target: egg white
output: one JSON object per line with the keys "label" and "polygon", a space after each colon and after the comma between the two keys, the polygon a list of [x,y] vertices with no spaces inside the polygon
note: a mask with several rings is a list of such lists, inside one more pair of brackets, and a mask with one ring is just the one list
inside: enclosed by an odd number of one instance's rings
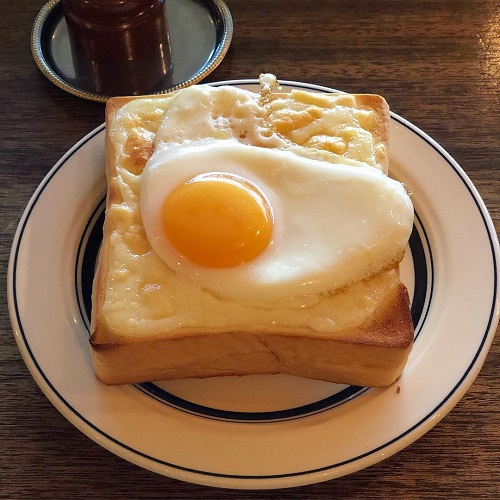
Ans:
{"label": "egg white", "polygon": [[[399,260],[407,244],[413,221],[413,206],[403,186],[377,170],[369,167],[334,164],[300,157],[289,151],[257,147],[231,140],[186,141],[177,145],[160,144],[141,175],[140,205],[143,224],[151,247],[167,266],[186,279],[194,280],[199,286],[226,300],[247,301],[284,301],[294,297],[315,296],[335,291],[374,274]],[[161,216],[163,203],[168,194],[182,184],[198,175],[212,172],[223,172],[238,175],[255,184],[269,200],[275,223],[271,244],[258,258],[245,264],[225,269],[211,269],[195,265],[176,251],[164,235]]]}

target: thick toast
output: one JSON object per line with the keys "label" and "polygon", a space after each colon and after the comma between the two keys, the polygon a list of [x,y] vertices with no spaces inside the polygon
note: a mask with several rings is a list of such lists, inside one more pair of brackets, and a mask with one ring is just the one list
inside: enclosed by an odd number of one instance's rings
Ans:
{"label": "thick toast", "polygon": [[[97,377],[105,383],[113,384],[177,378],[231,375],[286,373],[341,383],[372,386],[387,386],[401,375],[413,342],[413,330],[407,292],[398,275],[398,260],[375,274],[326,296],[309,308],[304,322],[300,316],[288,322],[286,311],[280,311],[278,321],[269,313],[246,306],[235,309],[192,288],[194,302],[173,300],[177,279],[151,249],[143,228],[139,206],[140,175],[158,140],[157,132],[165,112],[177,95],[173,95],[138,98],[115,98],[108,101],[106,112],[106,145],[108,192],[104,236],[94,283],[92,317],[91,353]],[[388,173],[388,106],[380,96],[362,95],[353,96],[313,94],[300,91],[293,94],[262,94],[257,105],[257,118],[267,125],[277,139],[258,146],[289,148],[304,156],[310,155],[331,162],[361,161],[383,172]],[[327,109],[342,107],[344,123],[334,130],[328,122],[320,122]],[[177,315],[183,318],[196,315],[196,323],[188,321],[178,327],[169,326],[168,315]],[[332,329],[315,328],[315,315],[331,318]],[[204,315],[213,315],[213,304],[225,321],[208,320],[203,324]],[[244,139],[259,142],[250,134]]]}

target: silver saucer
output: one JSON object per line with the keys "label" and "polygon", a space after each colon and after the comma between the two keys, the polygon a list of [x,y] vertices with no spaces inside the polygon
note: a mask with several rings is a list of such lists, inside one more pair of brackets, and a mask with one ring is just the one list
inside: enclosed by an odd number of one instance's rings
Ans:
{"label": "silver saucer", "polygon": [[[232,16],[226,4],[220,0],[166,0],[173,69],[169,84],[157,93],[164,93],[190,86],[200,81],[210,74],[222,61],[230,45],[233,32]],[[93,88],[84,88],[81,82],[88,81],[76,71],[73,61],[66,23],[59,0],[50,0],[40,11],[33,26],[31,40],[32,53],[36,63],[45,76],[56,85],[66,91],[79,97],[90,100],[104,102],[110,97],[99,93]]]}

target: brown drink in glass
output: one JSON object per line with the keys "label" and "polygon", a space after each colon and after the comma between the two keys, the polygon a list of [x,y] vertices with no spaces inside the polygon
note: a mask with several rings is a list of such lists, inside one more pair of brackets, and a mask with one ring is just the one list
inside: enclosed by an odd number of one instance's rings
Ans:
{"label": "brown drink in glass", "polygon": [[75,69],[87,90],[110,96],[121,95],[135,95],[156,92],[168,87],[168,82],[171,75],[171,57],[164,0],[62,0],[62,5],[69,33]]}

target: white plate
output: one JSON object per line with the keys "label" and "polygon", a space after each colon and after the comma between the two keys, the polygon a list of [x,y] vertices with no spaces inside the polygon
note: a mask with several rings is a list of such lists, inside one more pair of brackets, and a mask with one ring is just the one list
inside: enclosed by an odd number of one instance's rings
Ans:
{"label": "white plate", "polygon": [[[470,386],[482,366],[498,322],[498,240],[490,218],[480,196],[462,169],[439,145],[403,118],[391,115],[391,172],[412,191],[417,217],[409,255],[402,264],[403,276],[412,296],[417,338],[402,379],[387,389],[363,389],[285,376],[230,377],[111,387],[96,382],[92,369],[88,343],[88,297],[105,192],[104,161],[104,126],[100,126],[74,146],[51,170],[34,194],[21,219],[12,248],[8,276],[9,309],[18,347],[31,373],[50,401],[81,431],[102,446],[129,461],[155,472],[190,482],[222,487],[258,489],[286,487],[323,481],[357,471],[397,452],[425,433],[450,411]],[[283,81],[284,86],[328,92],[327,88]],[[253,89],[256,81],[224,82]]]}

